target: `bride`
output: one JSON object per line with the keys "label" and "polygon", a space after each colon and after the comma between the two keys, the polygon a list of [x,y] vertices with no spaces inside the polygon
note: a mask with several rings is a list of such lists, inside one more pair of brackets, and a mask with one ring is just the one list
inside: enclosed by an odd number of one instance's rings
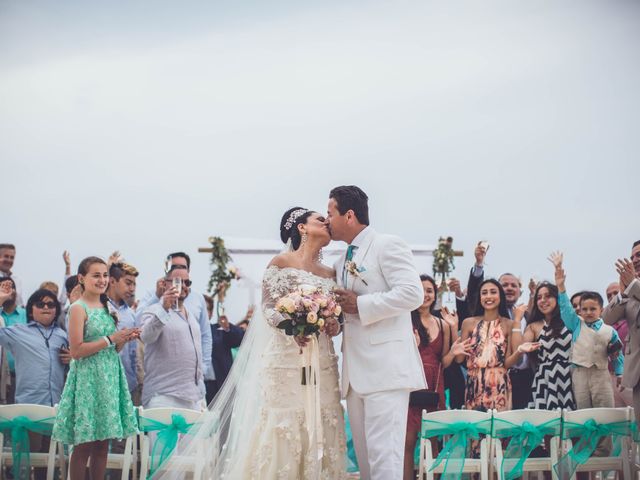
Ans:
{"label": "bride", "polygon": [[[329,334],[335,335],[340,331],[337,322],[328,323],[318,337],[292,337],[276,327],[283,318],[275,309],[276,301],[301,286],[320,287],[328,295],[335,286],[335,271],[319,263],[320,249],[330,243],[330,235],[324,218],[316,212],[297,207],[284,212],[280,225],[281,239],[290,248],[272,259],[263,277],[262,319],[256,318],[251,322],[231,371],[222,388],[200,420],[194,433],[182,436],[178,446],[179,455],[201,455],[204,444],[206,460],[205,478],[246,479],[340,479],[346,476],[345,457],[346,447],[343,411],[340,401],[337,360]],[[153,478],[179,478],[181,474],[171,471],[177,455],[167,461],[161,475]],[[308,376],[309,381],[303,380],[301,372],[306,359],[320,371]]]}

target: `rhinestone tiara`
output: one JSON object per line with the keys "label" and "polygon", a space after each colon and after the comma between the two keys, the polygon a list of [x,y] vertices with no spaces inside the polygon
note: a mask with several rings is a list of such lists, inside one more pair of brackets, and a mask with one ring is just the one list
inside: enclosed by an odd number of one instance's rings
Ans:
{"label": "rhinestone tiara", "polygon": [[299,209],[292,211],[284,225],[284,226],[286,230],[290,230],[297,220],[300,217],[309,211],[310,210],[304,209]]}

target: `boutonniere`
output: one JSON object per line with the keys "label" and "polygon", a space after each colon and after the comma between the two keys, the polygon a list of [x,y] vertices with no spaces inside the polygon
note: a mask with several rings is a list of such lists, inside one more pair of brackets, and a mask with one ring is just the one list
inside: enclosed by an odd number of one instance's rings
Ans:
{"label": "boutonniere", "polygon": [[354,261],[350,260],[346,262],[345,267],[348,272],[348,273],[361,280],[364,284],[364,285],[368,286],[367,282],[362,278],[361,273],[366,271],[367,270],[363,267],[358,267],[356,263]]}

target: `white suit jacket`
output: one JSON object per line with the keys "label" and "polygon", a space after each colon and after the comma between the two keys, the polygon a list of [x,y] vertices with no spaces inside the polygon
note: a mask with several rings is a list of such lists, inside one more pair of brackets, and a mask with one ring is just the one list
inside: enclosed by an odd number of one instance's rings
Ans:
{"label": "white suit jacket", "polygon": [[[423,288],[414,264],[412,252],[407,244],[396,236],[377,234],[371,227],[367,227],[352,242],[357,248],[352,259],[361,272],[356,276],[344,271],[346,252],[342,254],[335,264],[338,287],[353,290],[358,296],[358,315],[346,314],[343,329],[342,394],[345,398],[350,387],[361,394],[400,389],[417,390],[426,388],[425,375],[413,332],[410,312],[422,304],[424,296]],[[346,286],[343,280],[346,274]]]}

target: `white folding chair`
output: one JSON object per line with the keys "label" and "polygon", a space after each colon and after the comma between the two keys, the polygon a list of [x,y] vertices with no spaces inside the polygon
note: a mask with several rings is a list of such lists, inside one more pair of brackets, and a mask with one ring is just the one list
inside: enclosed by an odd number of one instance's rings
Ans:
{"label": "white folding chair", "polygon": [[[490,446],[490,438],[491,412],[483,412],[471,410],[446,410],[427,413],[424,409],[422,415],[423,425],[420,437],[420,457],[418,479],[423,480],[433,480],[435,473],[443,473],[445,467],[446,459],[435,468],[431,470],[435,460],[430,439],[424,437],[423,433],[429,433],[429,429],[446,430],[446,425],[457,424],[461,422],[467,422],[473,424],[484,424],[487,434],[480,442],[480,458],[478,459],[468,457],[468,452],[465,452],[464,463],[461,473],[480,473],[480,480],[489,480],[489,467],[488,454]],[[445,434],[443,442],[450,441],[450,434]]]}
{"label": "white folding chair", "polygon": [[[196,480],[203,478],[203,473],[205,470],[207,459],[204,442],[198,438],[195,455],[184,455],[179,452],[173,452],[170,462],[163,466],[160,470],[175,470],[189,472],[193,472],[193,479]],[[198,421],[203,412],[193,410],[178,408],[156,408],[144,409],[139,406],[139,416],[141,425],[143,425],[146,419],[168,425],[172,423],[172,415],[177,414],[183,416],[187,423],[193,424]],[[141,457],[140,466],[140,480],[146,480],[150,470],[151,456],[153,445],[153,432],[147,433],[142,432],[141,427],[140,440]]]}
{"label": "white folding chair", "polygon": [[[563,418],[564,428],[569,429],[571,425],[582,424],[592,419],[599,424],[619,424],[632,421],[632,410],[627,407],[623,408],[595,408],[572,411],[563,411]],[[629,435],[621,436],[622,445],[620,454],[616,456],[598,457],[591,457],[586,463],[577,466],[576,472],[600,472],[603,476],[605,472],[614,471],[622,471],[624,480],[631,479],[630,457],[631,447],[631,440]],[[567,438],[565,441],[564,451],[569,451],[572,447],[571,439]],[[577,478],[574,472],[572,479]]]}
{"label": "white folding chair", "polygon": [[[14,404],[0,406],[0,417],[9,420],[14,420],[16,417],[23,416],[32,421],[38,421],[48,419],[52,419],[46,422],[53,424],[56,416],[57,409],[54,407],[31,404]],[[64,479],[66,467],[63,447],[62,443],[60,443],[51,439],[48,453],[34,452],[30,452],[30,463],[32,467],[47,468],[47,480],[53,480],[55,467],[56,455],[56,450],[58,453],[58,464],[61,474]],[[0,472],[3,472],[4,466],[13,466],[13,456],[11,450],[5,452],[3,448],[0,457]],[[4,444],[4,435],[0,431],[0,446]]]}
{"label": "white folding chair", "polygon": [[555,433],[550,440],[550,455],[546,457],[529,458],[523,463],[522,472],[529,472],[551,471],[552,480],[557,480],[557,476],[553,468],[558,460],[562,414],[560,409],[552,411],[542,410],[527,409],[500,412],[493,410],[493,421],[491,465],[492,470],[496,472],[498,480],[503,480],[505,474],[509,472],[516,465],[517,459],[504,459],[504,451],[500,439],[504,438],[504,434],[510,431],[515,427],[522,427],[527,422],[536,427],[547,426],[549,430]]}

